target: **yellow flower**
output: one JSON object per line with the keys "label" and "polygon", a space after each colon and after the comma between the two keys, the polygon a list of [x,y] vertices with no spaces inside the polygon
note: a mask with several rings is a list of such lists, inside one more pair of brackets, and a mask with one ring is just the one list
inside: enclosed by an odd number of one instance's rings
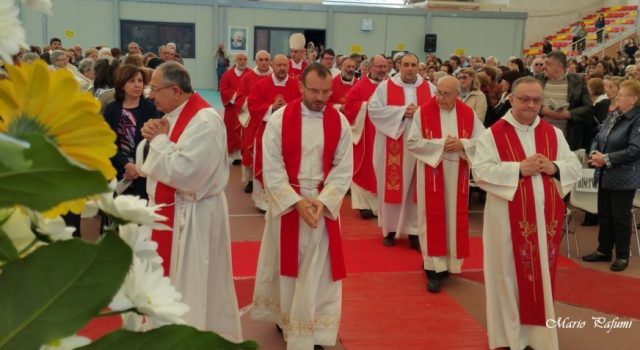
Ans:
{"label": "yellow flower", "polygon": [[[10,80],[0,80],[0,132],[9,134],[18,138],[22,135],[30,133],[42,134],[49,138],[67,158],[75,164],[85,168],[100,171],[107,180],[114,178],[116,172],[109,159],[116,153],[115,134],[99,113],[100,104],[89,92],[79,92],[78,84],[71,72],[65,69],[50,71],[44,61],[39,60],[31,64],[24,64],[20,66],[6,65]],[[84,200],[78,199],[56,208],[46,216],[71,210],[79,213],[84,206]]]}

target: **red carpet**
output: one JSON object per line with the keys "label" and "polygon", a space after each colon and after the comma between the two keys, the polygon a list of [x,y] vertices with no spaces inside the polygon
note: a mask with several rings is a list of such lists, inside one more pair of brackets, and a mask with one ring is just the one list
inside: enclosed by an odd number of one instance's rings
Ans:
{"label": "red carpet", "polygon": [[[570,261],[575,267],[559,265],[556,278],[555,300],[567,304],[594,310],[613,315],[629,317],[640,320],[640,302],[638,302],[638,290],[640,290],[640,279],[608,273],[581,267]],[[465,271],[460,276],[466,279],[484,283],[483,271]]]}
{"label": "red carpet", "polygon": [[[419,271],[422,262],[421,253],[409,249],[407,240],[398,240],[393,248],[383,246],[380,237],[366,239],[344,239],[343,244],[345,255],[345,261],[348,273],[397,272]],[[232,248],[233,266],[234,276],[249,277],[255,276],[260,242],[232,242]],[[470,255],[463,263],[463,270],[481,270],[483,261],[482,248],[482,239],[478,237],[470,237]],[[559,267],[577,267],[576,263],[562,256],[559,261]]]}
{"label": "red carpet", "polygon": [[345,349],[352,350],[401,349],[405,350],[418,349],[488,349],[485,329],[450,296],[444,290],[438,294],[427,293],[424,288],[424,274],[420,272],[385,274],[353,274],[343,282],[343,311],[340,329],[340,339]]}

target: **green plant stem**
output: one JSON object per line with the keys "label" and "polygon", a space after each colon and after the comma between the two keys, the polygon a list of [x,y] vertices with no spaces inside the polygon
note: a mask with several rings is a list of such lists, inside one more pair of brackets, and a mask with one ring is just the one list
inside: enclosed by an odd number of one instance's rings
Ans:
{"label": "green plant stem", "polygon": [[27,246],[20,251],[18,255],[21,256],[25,253],[29,251],[38,241],[37,237],[36,239],[32,240]]}
{"label": "green plant stem", "polygon": [[98,314],[97,317],[106,317],[115,315],[122,314],[129,312],[136,312],[138,311],[134,308],[130,308],[125,310],[119,311],[112,311]]}

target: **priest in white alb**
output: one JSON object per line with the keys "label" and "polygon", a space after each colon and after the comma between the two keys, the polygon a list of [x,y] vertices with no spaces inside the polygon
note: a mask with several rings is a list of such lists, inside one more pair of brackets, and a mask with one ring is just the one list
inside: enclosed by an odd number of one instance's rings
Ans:
{"label": "priest in white alb", "polygon": [[[140,174],[147,177],[147,190],[151,204],[164,205],[159,214],[169,217],[167,223],[171,230],[152,232],[152,239],[158,243],[158,252],[163,259],[163,268],[174,286],[183,296],[183,302],[190,306],[190,311],[183,317],[188,324],[202,330],[214,331],[232,341],[241,341],[242,335],[231,265],[231,245],[227,203],[224,191],[228,179],[229,169],[224,121],[206,101],[192,90],[189,74],[183,66],[175,62],[162,63],[154,72],[150,82],[150,96],[158,110],[165,113],[164,118],[147,121],[141,131],[147,142],[140,143],[137,154],[137,164]],[[148,156],[143,160],[144,147],[148,143],[149,147]]]}
{"label": "priest in white alb", "polygon": [[476,116],[473,110],[458,99],[461,89],[460,83],[455,77],[447,76],[438,81],[436,96],[425,104],[420,106],[414,115],[411,129],[408,138],[408,149],[417,161],[417,186],[419,235],[423,257],[423,267],[427,275],[427,288],[429,292],[436,293],[440,291],[442,280],[452,273],[460,273],[463,259],[469,255],[469,220],[468,216],[470,164],[474,156],[476,141],[481,132],[485,130],[482,122]]}
{"label": "priest in white alb", "polygon": [[267,124],[263,139],[264,178],[270,206],[266,215],[267,220],[260,250],[253,301],[252,318],[274,322],[281,329],[289,350],[303,350],[322,349],[324,345],[332,346],[336,343],[341,314],[342,280],[346,275],[341,239],[339,216],[342,200],[350,185],[353,165],[349,122],[336,109],[327,104],[331,91],[331,74],[327,67],[313,62],[302,75],[303,97],[291,102],[274,113]]}
{"label": "priest in white alb", "polygon": [[509,98],[512,108],[505,116],[479,137],[472,169],[477,184],[487,192],[483,231],[484,275],[487,309],[487,330],[490,349],[504,348],[519,349],[529,348],[554,350],[559,348],[556,328],[546,326],[548,321],[556,318],[553,302],[553,290],[556,267],[560,254],[560,245],[565,207],[563,199],[581,177],[581,165],[575,155],[571,152],[562,132],[538,116],[543,100],[543,88],[540,82],[529,76],[515,80]]}
{"label": "priest in white alb", "polygon": [[435,92],[435,87],[417,74],[419,61],[415,54],[408,53],[401,58],[400,74],[381,83],[376,89],[368,105],[369,116],[376,129],[373,156],[377,185],[379,203],[378,210],[378,224],[382,228],[383,244],[390,247],[395,244],[396,235],[408,235],[411,248],[419,251],[417,209],[415,191],[415,158],[407,151],[407,135],[411,125],[411,118],[419,106],[427,102]]}

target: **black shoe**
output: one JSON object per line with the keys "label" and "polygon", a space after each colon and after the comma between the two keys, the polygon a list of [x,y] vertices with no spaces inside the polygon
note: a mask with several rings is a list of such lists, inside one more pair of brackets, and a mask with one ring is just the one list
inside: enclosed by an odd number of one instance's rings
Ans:
{"label": "black shoe", "polygon": [[589,262],[609,262],[613,259],[610,255],[606,255],[601,253],[597,251],[593,253],[582,257],[582,261]]}
{"label": "black shoe", "polygon": [[245,187],[244,190],[245,193],[252,193],[253,189],[253,182],[251,181],[249,181]]}
{"label": "black shoe", "polygon": [[421,252],[420,242],[419,241],[419,237],[415,235],[409,235],[409,244],[410,248],[415,250],[419,252]]}
{"label": "black shoe", "polygon": [[391,247],[395,245],[395,238],[396,232],[390,232],[384,237],[382,241],[383,245],[388,246],[386,247]]}
{"label": "black shoe", "polygon": [[581,226],[596,226],[599,224],[598,217],[597,215],[591,214],[587,214],[581,224]]}
{"label": "black shoe", "polygon": [[276,323],[276,329],[278,333],[282,334],[283,332],[282,328]]}
{"label": "black shoe", "polygon": [[314,350],[324,350],[324,347],[320,345],[314,345]]}
{"label": "black shoe", "polygon": [[629,263],[629,260],[627,259],[616,259],[611,266],[611,271],[613,271],[617,272],[622,271],[626,269]]}
{"label": "black shoe", "polygon": [[233,159],[232,165],[237,166],[241,164],[241,160],[239,159],[235,159],[234,161]]}
{"label": "black shoe", "polygon": [[360,209],[359,211],[362,219],[369,219],[374,217],[372,210],[366,209]]}
{"label": "black shoe", "polygon": [[439,293],[441,289],[441,281],[438,279],[434,278],[432,279],[428,279],[427,282],[427,288],[428,292],[433,293]]}

